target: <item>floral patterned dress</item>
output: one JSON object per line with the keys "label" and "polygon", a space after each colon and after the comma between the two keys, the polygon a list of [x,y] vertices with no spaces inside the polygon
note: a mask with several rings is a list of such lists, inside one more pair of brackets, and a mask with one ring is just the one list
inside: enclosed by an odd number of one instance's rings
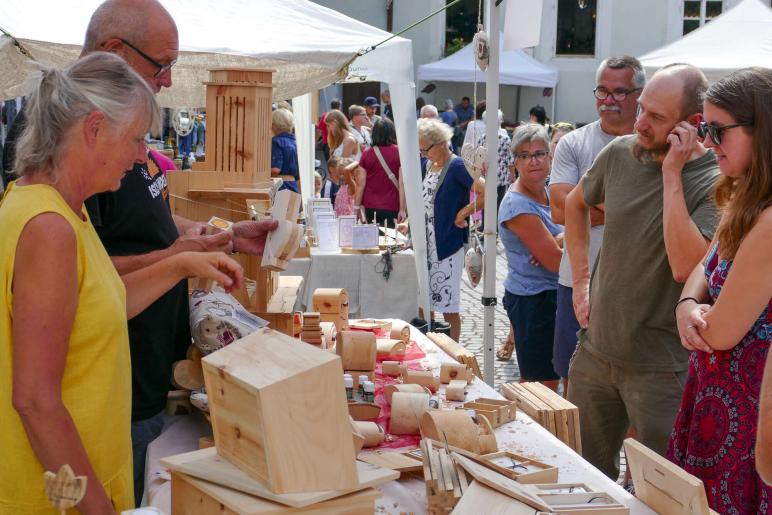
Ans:
{"label": "floral patterned dress", "polygon": [[[759,413],[760,388],[766,359],[772,339],[772,298],[764,311],[738,345],[731,349],[710,354],[699,351],[692,351],[689,358],[689,372],[680,409],[670,441],[667,453],[669,459],[704,482],[708,500],[712,509],[722,514],[768,514],[772,509],[772,487],[765,486],[756,471],[754,451]],[[733,262],[719,259],[716,245],[706,261],[706,273],[711,301],[715,303]]]}

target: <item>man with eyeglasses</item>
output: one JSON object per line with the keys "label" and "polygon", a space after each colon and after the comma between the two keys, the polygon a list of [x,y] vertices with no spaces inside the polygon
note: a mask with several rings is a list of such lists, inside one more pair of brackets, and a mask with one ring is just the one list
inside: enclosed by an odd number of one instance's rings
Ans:
{"label": "man with eyeglasses", "polygon": [[[152,264],[161,259],[183,251],[238,251],[260,255],[264,247],[266,233],[277,227],[275,223],[246,221],[234,224],[233,231],[209,235],[202,234],[205,225],[172,214],[169,207],[167,181],[153,152],[149,150],[146,162],[137,164],[124,176],[118,191],[99,194],[85,201],[91,220],[119,274],[123,275]],[[187,282],[181,281],[143,312],[128,321],[132,374],[132,434],[135,500],[138,506],[143,496],[146,451],[149,443],[160,435],[164,426],[164,412],[174,362],[184,358],[191,342]],[[172,84],[171,70],[178,56],[178,37],[176,25],[171,16],[157,0],[108,0],[99,6],[90,19],[81,56],[100,50],[118,54],[141,76],[156,93]],[[17,131],[22,126],[17,120]]]}
{"label": "man with eyeglasses", "polygon": [[[697,133],[707,81],[702,72],[690,65],[676,64],[662,68],[651,79],[640,94],[634,135],[618,137],[602,150],[575,189],[567,197],[565,210],[567,247],[571,257],[574,308],[580,325],[579,344],[570,365],[568,398],[582,413],[581,437],[584,457],[614,480],[618,476],[619,452],[623,439],[631,424],[639,441],[656,452],[664,454],[680,403],[686,378],[688,353],[680,343],[673,308],[679,297],[683,282],[703,257],[719,218],[711,195],[718,172],[714,154],[699,143]],[[592,205],[605,212],[604,236],[598,258],[590,278],[588,251]]]}
{"label": "man with eyeglasses", "polygon": [[[633,132],[638,97],[645,83],[645,74],[641,64],[636,58],[628,56],[614,56],[603,61],[596,71],[596,86],[593,92],[599,119],[565,135],[553,150],[554,154],[550,179],[550,207],[553,222],[565,226],[565,204],[566,198],[590,167],[598,154],[604,147],[618,136],[627,135]],[[560,265],[557,295],[557,307],[553,353],[553,365],[556,372],[564,381],[564,393],[568,391],[568,373],[569,363],[577,344],[577,333],[580,328],[575,316],[572,303],[572,277],[568,252],[564,250]],[[589,252],[589,268],[593,267],[599,251],[603,235],[604,216],[600,209],[594,207],[590,209],[591,221]]]}

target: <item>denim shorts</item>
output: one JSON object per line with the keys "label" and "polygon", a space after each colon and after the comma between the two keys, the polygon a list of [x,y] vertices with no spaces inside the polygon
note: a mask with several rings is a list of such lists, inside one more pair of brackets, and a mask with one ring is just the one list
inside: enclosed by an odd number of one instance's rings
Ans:
{"label": "denim shorts", "polygon": [[555,328],[556,300],[556,290],[548,290],[534,295],[526,296],[515,295],[506,290],[503,300],[503,305],[515,332],[515,348],[520,374],[523,380],[534,381],[556,380],[560,378],[553,368],[553,344]]}

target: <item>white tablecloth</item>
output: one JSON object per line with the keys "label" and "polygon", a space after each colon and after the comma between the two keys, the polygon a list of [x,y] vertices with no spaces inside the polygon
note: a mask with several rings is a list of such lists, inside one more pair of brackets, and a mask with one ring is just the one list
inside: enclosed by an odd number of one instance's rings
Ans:
{"label": "white tablecloth", "polygon": [[[580,482],[609,493],[613,497],[629,507],[631,515],[654,515],[655,513],[586,461],[562,442],[519,410],[516,420],[495,429],[499,449],[531,456],[559,468],[559,483]],[[212,433],[202,416],[178,416],[163,434],[149,446],[147,459],[146,494],[150,504],[170,515],[171,491],[168,472],[159,464],[160,458],[197,449],[198,437]],[[427,511],[424,481],[415,476],[383,484],[378,488],[384,495],[376,501],[376,513],[381,514],[423,513]],[[420,362],[425,368],[434,370],[438,376],[441,362],[454,362],[451,358],[417,330],[412,327],[412,336],[427,356]],[[480,379],[476,378],[468,389],[467,400],[482,397],[503,398]],[[448,406],[459,405],[449,401]]]}
{"label": "white tablecloth", "polygon": [[349,295],[349,318],[378,318],[389,317],[410,320],[418,315],[417,305],[418,289],[414,254],[410,251],[403,251],[391,256],[393,268],[388,281],[382,276],[381,254],[342,254],[338,251],[326,252],[313,247],[311,258],[300,258],[291,260],[282,275],[304,276],[304,280],[294,308],[299,311],[312,311],[312,293],[318,288],[345,288]]}

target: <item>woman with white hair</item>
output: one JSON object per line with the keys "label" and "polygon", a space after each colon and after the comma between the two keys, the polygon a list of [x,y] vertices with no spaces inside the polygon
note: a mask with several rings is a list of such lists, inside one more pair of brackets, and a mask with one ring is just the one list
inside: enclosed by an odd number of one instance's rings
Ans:
{"label": "woman with white hair", "polygon": [[197,276],[216,280],[229,290],[243,283],[242,267],[222,253],[180,253],[120,277],[89,220],[83,201],[99,192],[117,189],[126,171],[147,158],[144,135],[159,124],[159,108],[147,83],[118,56],[97,51],[62,70],[44,70],[26,105],[26,126],[17,146],[15,168],[21,178],[10,184],[0,204],[0,289],[3,299],[0,320],[0,451],[0,510],[4,513],[47,514],[53,511],[44,491],[43,472],[69,464],[76,475],[86,476],[89,488],[77,508],[83,514],[115,513],[133,507],[132,443],[130,434],[132,385],[127,319],[133,317],[186,277]]}
{"label": "woman with white hair", "polygon": [[508,266],[503,304],[516,336],[515,350],[522,380],[541,382],[553,389],[557,388],[559,377],[554,371],[552,363],[558,272],[563,247],[563,227],[552,222],[546,181],[551,169],[550,140],[545,128],[538,124],[527,124],[517,128],[513,136],[512,145],[519,176],[507,191],[499,207],[498,221],[502,243],[506,251]]}
{"label": "woman with white hair", "polygon": [[427,246],[432,314],[439,311],[451,327],[451,336],[454,340],[459,341],[461,327],[460,306],[460,287],[461,275],[464,264],[464,245],[468,240],[467,218],[476,209],[474,204],[468,202],[470,189],[478,194],[478,205],[484,204],[484,181],[480,179],[474,180],[467,171],[462,159],[451,152],[450,146],[453,130],[439,119],[419,119],[418,124],[419,146],[422,155],[427,159],[426,172],[423,184],[423,194],[427,232]]}
{"label": "woman with white hair", "polygon": [[284,107],[280,107],[272,112],[272,124],[271,129],[273,133],[271,155],[271,176],[280,177],[283,181],[280,189],[288,189],[299,194],[299,169],[297,153],[297,146],[295,136],[292,132],[294,128],[294,120],[293,113]]}

